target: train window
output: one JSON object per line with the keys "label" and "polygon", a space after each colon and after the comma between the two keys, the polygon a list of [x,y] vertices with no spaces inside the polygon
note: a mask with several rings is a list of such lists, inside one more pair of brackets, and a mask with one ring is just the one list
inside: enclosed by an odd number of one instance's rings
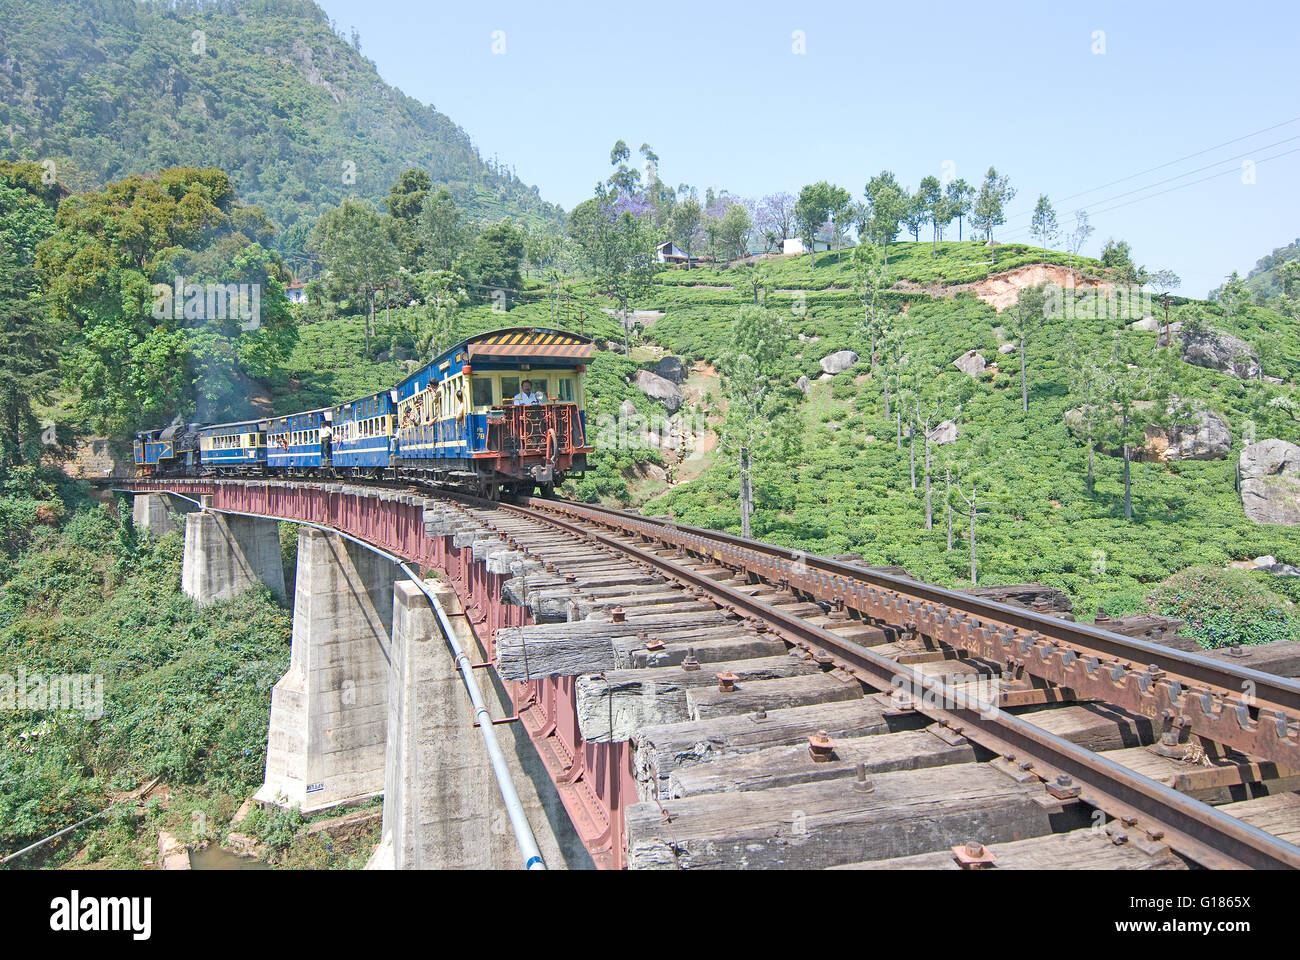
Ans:
{"label": "train window", "polygon": [[503,401],[512,399],[520,392],[520,378],[513,376],[503,376],[501,381],[502,387],[502,395]]}
{"label": "train window", "polygon": [[472,381],[472,401],[474,407],[489,406],[493,404],[493,382],[490,378],[474,377]]}
{"label": "train window", "polygon": [[534,394],[539,394],[543,397],[548,396],[547,386],[548,382],[546,379],[541,379],[533,378],[532,382]]}
{"label": "train window", "polygon": [[563,377],[558,379],[556,395],[561,402],[573,402],[574,398],[573,383],[571,378]]}

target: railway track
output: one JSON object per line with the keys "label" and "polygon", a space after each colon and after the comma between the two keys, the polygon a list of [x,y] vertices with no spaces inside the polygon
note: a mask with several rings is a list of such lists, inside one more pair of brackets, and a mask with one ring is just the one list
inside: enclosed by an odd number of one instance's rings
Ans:
{"label": "railway track", "polygon": [[627,855],[630,867],[785,866],[1043,866],[1271,868],[1300,866],[1299,683],[1263,671],[921,583],[891,573],[607,508],[552,499],[465,507],[465,515],[545,564],[543,573],[509,585],[540,623],[497,631],[497,664],[503,678],[526,682],[544,674],[575,677],[580,727],[586,742],[630,740],[640,802],[626,807]]}
{"label": "railway track", "polygon": [[[1087,868],[1296,868],[1300,864],[1300,682],[1248,664],[1295,673],[1300,655],[1200,654],[912,580],[894,570],[820,557],[611,508],[542,498],[506,504],[392,484],[357,485],[255,481],[227,504],[392,536],[388,549],[448,558],[446,571],[489,634],[487,652],[598,865],[644,868],[812,867]],[[139,491],[180,485],[192,494],[216,492],[233,481],[153,481],[128,485]],[[423,542],[379,516],[388,505],[423,519]]]}

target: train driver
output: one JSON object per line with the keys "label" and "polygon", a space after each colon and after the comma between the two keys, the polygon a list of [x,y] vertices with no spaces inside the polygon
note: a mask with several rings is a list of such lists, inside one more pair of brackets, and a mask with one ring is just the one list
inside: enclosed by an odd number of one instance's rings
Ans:
{"label": "train driver", "polygon": [[513,397],[513,402],[518,405],[530,405],[543,403],[545,398],[541,393],[534,393],[532,390],[532,381],[525,379],[520,384],[520,392]]}

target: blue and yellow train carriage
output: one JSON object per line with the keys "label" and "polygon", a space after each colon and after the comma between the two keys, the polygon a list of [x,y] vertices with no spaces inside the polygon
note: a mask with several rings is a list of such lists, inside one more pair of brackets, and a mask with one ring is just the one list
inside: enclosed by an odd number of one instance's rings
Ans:
{"label": "blue and yellow train carriage", "polygon": [[265,473],[267,461],[267,422],[257,420],[206,426],[199,430],[199,444],[204,473],[223,475],[260,475]]}
{"label": "blue and yellow train carriage", "polygon": [[395,391],[385,391],[339,405],[328,411],[332,437],[332,467],[337,468],[349,468],[379,475],[378,471],[394,465],[393,435],[394,431]]}
{"label": "blue and yellow train carriage", "polygon": [[[548,492],[569,473],[583,471],[592,448],[586,443],[583,374],[595,347],[590,337],[546,328],[510,328],[477,335],[457,344],[399,383],[393,392],[396,411],[395,458],[404,470],[474,482],[482,493],[495,496],[502,490],[527,493],[537,486]],[[539,402],[516,403],[523,380],[530,380]]]}
{"label": "blue and yellow train carriage", "polygon": [[314,472],[325,466],[330,466],[330,454],[332,445],[331,424],[333,412],[330,408],[271,418],[266,425],[267,466],[274,471],[299,472]]}

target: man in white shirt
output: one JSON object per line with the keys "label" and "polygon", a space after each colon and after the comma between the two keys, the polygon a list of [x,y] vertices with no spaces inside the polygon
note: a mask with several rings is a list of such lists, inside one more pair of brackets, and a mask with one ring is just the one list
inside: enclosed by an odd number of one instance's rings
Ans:
{"label": "man in white shirt", "polygon": [[532,388],[532,382],[529,380],[523,380],[520,385],[520,392],[513,397],[513,402],[518,405],[530,405],[543,403],[545,398],[541,393],[533,393]]}

